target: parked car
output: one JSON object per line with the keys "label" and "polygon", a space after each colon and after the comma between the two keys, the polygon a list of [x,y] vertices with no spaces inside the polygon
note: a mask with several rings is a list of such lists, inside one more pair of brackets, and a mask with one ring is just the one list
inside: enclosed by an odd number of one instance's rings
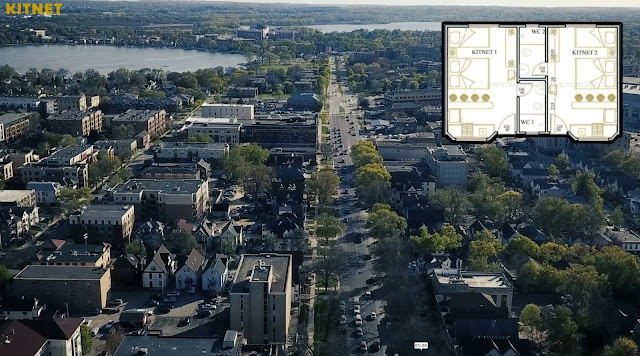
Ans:
{"label": "parked car", "polygon": [[342,325],[346,325],[347,322],[346,315],[342,314],[344,315],[341,315],[340,320],[340,324]]}
{"label": "parked car", "polygon": [[150,307],[154,307],[159,305],[160,303],[156,300],[155,300],[152,299],[145,302],[145,306]]}
{"label": "parked car", "polygon": [[115,323],[113,320],[109,320],[104,326],[105,330],[108,331],[112,328]]}
{"label": "parked car", "polygon": [[99,332],[99,328],[96,327],[96,328],[91,329],[90,333],[92,337],[96,337],[97,336]]}
{"label": "parked car", "polygon": [[92,324],[92,320],[86,320],[83,322],[83,326],[84,325],[88,327]]}
{"label": "parked car", "polygon": [[353,309],[354,315],[360,314],[361,311],[360,306],[361,305],[358,304],[354,305]]}
{"label": "parked car", "polygon": [[365,296],[370,298],[371,296],[371,291],[366,291],[365,294]]}
{"label": "parked car", "polygon": [[347,310],[346,309],[346,303],[343,301],[341,301],[340,304],[340,309],[343,311]]}
{"label": "parked car", "polygon": [[176,298],[174,297],[166,297],[164,300],[164,302],[171,303],[176,301]]}
{"label": "parked car", "polygon": [[377,315],[376,312],[371,312],[370,314],[370,318],[371,320],[375,320],[377,319]]}
{"label": "parked car", "polygon": [[368,348],[367,346],[367,342],[365,341],[361,341],[360,347],[360,351],[363,352],[367,352]]}
{"label": "parked car", "polygon": [[358,326],[362,326],[363,324],[363,320],[361,315],[359,314],[358,313],[355,317],[355,325]]}
{"label": "parked car", "polygon": [[362,327],[357,327],[355,333],[356,336],[358,337],[362,337],[364,335]]}

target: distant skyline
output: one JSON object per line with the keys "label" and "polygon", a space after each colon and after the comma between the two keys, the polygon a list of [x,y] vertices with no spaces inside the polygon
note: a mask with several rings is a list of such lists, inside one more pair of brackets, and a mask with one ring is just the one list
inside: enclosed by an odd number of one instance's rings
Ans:
{"label": "distant skyline", "polygon": [[316,5],[366,5],[389,6],[450,6],[493,6],[516,7],[573,7],[577,8],[586,7],[640,7],[640,1],[636,0],[534,0],[490,0],[486,1],[470,0],[404,0],[400,1],[380,0],[212,0],[219,2],[236,2],[259,3],[282,3]]}

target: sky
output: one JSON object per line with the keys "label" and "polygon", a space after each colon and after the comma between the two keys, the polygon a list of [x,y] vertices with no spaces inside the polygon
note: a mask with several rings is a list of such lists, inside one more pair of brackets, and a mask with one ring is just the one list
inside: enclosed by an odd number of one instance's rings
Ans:
{"label": "sky", "polygon": [[640,1],[636,0],[399,0],[395,1],[391,0],[223,0],[227,2],[279,3],[305,4],[318,5],[390,5],[396,6],[401,5],[436,5],[483,6],[493,6],[542,7],[540,6],[549,7],[640,7]]}

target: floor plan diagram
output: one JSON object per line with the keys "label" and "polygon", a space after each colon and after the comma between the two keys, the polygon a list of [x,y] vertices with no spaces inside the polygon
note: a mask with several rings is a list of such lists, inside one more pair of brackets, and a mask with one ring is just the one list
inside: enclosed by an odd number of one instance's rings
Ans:
{"label": "floor plan diagram", "polygon": [[621,112],[621,51],[622,23],[448,23],[443,24],[443,91],[443,128],[445,137],[457,142],[489,142],[500,136],[567,136],[576,141],[612,142],[622,133]]}

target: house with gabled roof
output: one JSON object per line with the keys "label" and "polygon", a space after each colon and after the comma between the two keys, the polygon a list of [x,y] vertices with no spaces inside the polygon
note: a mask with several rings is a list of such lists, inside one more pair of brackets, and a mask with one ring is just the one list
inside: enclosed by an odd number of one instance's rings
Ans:
{"label": "house with gabled roof", "polygon": [[202,276],[202,291],[221,292],[228,280],[229,275],[228,266],[229,258],[225,255],[219,254],[214,258],[210,259],[204,269]]}
{"label": "house with gabled roof", "polygon": [[185,290],[191,293],[195,293],[200,283],[201,276],[205,262],[205,257],[194,248],[191,250],[184,263],[178,270],[175,275],[176,289],[179,290]]}
{"label": "house with gabled roof", "polygon": [[225,240],[231,243],[235,248],[239,245],[243,244],[243,226],[233,220],[231,220],[226,223],[218,230],[216,230],[214,238],[217,239],[219,244],[221,245],[222,241]]}
{"label": "house with gabled roof", "polygon": [[515,229],[511,224],[505,222],[496,230],[496,234],[494,235],[500,239],[503,244],[506,244],[510,242],[514,237],[518,235],[518,233]]}
{"label": "house with gabled roof", "polygon": [[143,273],[142,280],[144,288],[162,288],[167,287],[170,280],[175,274],[177,267],[176,255],[171,253],[163,244],[154,254],[152,258],[147,265]]}
{"label": "house with gabled roof", "polygon": [[520,227],[519,226],[518,233],[521,235],[527,237],[533,241],[539,244],[546,242],[547,238],[545,234],[541,231],[530,224],[527,224]]}

